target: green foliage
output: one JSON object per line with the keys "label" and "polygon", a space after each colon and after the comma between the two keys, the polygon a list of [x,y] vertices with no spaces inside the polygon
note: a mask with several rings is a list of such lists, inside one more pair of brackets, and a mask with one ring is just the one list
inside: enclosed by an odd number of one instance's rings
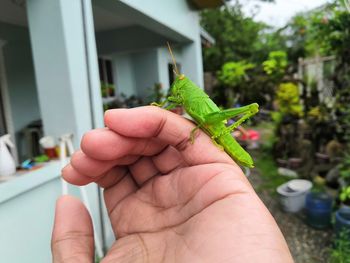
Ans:
{"label": "green foliage", "polygon": [[247,70],[252,69],[254,68],[254,64],[243,62],[245,61],[240,61],[238,62],[228,62],[223,65],[217,76],[219,81],[224,85],[228,86],[229,87],[235,87],[242,83],[247,77]]}
{"label": "green foliage", "polygon": [[339,237],[336,238],[334,246],[331,250],[330,257],[330,263],[350,263],[350,256],[349,258],[350,252],[350,248],[349,231],[345,230],[344,230],[340,233]]}
{"label": "green foliage", "polygon": [[[266,24],[254,21],[254,18],[245,15],[240,4],[231,2],[231,3],[221,8],[206,10],[201,13],[201,24],[205,30],[214,37],[216,41],[214,45],[203,47],[203,53],[204,67],[205,71],[216,72],[220,71],[220,75],[219,84],[214,88],[213,93],[214,99],[219,105],[232,106],[232,102],[239,102],[241,105],[257,101],[260,105],[271,104],[274,96],[276,83],[271,77],[265,73],[261,64],[267,59],[269,53],[276,50],[286,50],[286,38],[281,30],[275,30]],[[236,98],[232,100],[232,89],[234,89]],[[229,64],[224,67],[225,64],[234,61],[239,64]],[[246,68],[244,66],[252,64],[256,65]],[[248,69],[250,74],[245,74]]]}
{"label": "green foliage", "polygon": [[273,121],[273,122],[277,124],[281,122],[283,117],[282,113],[277,111],[273,111],[272,113],[271,111],[271,117]]}
{"label": "green foliage", "polygon": [[260,156],[255,157],[255,165],[258,170],[259,168],[261,178],[264,180],[257,190],[259,191],[263,191],[264,190],[269,192],[272,194],[276,194],[276,188],[280,185],[288,181],[288,178],[282,176],[278,174],[277,166],[276,165],[271,153],[267,152],[262,153],[258,155]]}
{"label": "green foliage", "polygon": [[339,166],[340,175],[349,186],[350,184],[350,153],[346,153],[343,158],[342,161]]}
{"label": "green foliage", "polygon": [[146,104],[151,104],[149,103],[155,102],[160,103],[165,99],[166,95],[164,91],[161,83],[155,83],[152,88],[149,88],[150,94],[147,99]]}
{"label": "green foliage", "polygon": [[277,166],[272,156],[273,146],[275,143],[276,138],[275,133],[276,126],[275,123],[269,122],[263,122],[254,128],[259,131],[261,135],[261,144],[260,149],[263,150],[254,156],[256,169],[258,169],[262,182],[257,189],[257,191],[267,191],[272,194],[276,194],[276,188],[280,185],[284,183],[289,180],[289,179],[278,174]]}
{"label": "green foliage", "polygon": [[323,104],[318,104],[320,105],[311,108],[307,113],[307,117],[309,121],[310,124],[315,123],[326,123],[330,121],[331,121],[330,111],[329,110],[327,106]]}
{"label": "green foliage", "polygon": [[237,5],[226,5],[225,7],[216,9],[206,10],[201,13],[201,24],[205,30],[209,32],[214,37],[216,41],[215,45],[203,49],[204,67],[206,71],[217,71],[225,63],[231,61],[241,61],[239,60],[253,61],[258,52],[257,48],[262,46],[259,44],[261,32],[266,28],[265,24],[254,21],[252,17],[246,17],[243,12],[240,5],[236,4]]}
{"label": "green foliage", "polygon": [[339,196],[339,199],[343,202],[350,201],[350,186],[346,187],[344,187],[341,192]]}
{"label": "green foliage", "polygon": [[109,83],[101,82],[101,93],[102,97],[114,96],[115,92],[115,87],[114,85]]}
{"label": "green foliage", "polygon": [[318,12],[313,14],[312,18],[311,27],[318,33],[313,35],[314,41],[319,43],[323,55],[327,55],[331,54],[340,55],[349,54],[348,45],[350,38],[350,34],[349,30],[350,24],[350,16],[347,10],[345,10],[338,5],[334,4],[322,12]]}
{"label": "green foliage", "polygon": [[286,70],[287,64],[288,66],[287,53],[284,51],[271,51],[268,56],[268,60],[264,61],[262,65],[265,72],[269,75],[273,75],[277,78],[280,78],[284,76]]}
{"label": "green foliage", "polygon": [[303,110],[302,106],[300,102],[299,91],[298,86],[293,83],[288,82],[290,83],[281,83],[277,91],[276,98],[277,103],[279,112],[283,115],[291,115],[299,117],[303,116]]}

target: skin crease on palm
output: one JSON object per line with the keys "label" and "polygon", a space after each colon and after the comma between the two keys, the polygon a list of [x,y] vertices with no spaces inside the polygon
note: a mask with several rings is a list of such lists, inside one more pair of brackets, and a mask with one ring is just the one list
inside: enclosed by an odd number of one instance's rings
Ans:
{"label": "skin crease on palm", "polygon": [[[215,146],[207,135],[201,131],[197,131],[194,145],[189,142],[190,131],[195,127],[193,123],[173,113],[151,106],[131,109],[120,109],[107,111],[105,115],[106,128],[90,131],[83,137],[80,150],[74,154],[69,165],[63,169],[63,178],[73,185],[84,185],[94,182],[104,189],[104,197],[113,230],[117,238],[102,262],[238,262],[293,262],[284,238],[274,220],[255,192],[240,169],[227,154]],[[63,196],[57,202],[52,242],[53,262],[93,262],[94,248],[92,224],[88,212],[80,201],[70,196]]]}

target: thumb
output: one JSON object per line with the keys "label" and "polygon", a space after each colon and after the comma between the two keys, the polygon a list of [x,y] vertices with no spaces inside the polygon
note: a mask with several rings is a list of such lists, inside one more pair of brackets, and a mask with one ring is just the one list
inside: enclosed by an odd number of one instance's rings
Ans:
{"label": "thumb", "polygon": [[54,263],[67,262],[94,262],[94,244],[92,220],[87,210],[80,200],[71,196],[66,195],[59,198],[56,204],[55,219],[52,236],[51,247]]}

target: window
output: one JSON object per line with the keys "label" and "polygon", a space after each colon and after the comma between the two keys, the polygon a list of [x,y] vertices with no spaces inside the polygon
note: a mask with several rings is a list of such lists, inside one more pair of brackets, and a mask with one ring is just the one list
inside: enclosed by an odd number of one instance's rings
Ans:
{"label": "window", "polygon": [[[169,87],[171,87],[172,83],[173,83],[176,77],[174,64],[170,63],[168,65],[169,81]],[[176,63],[178,71],[181,72],[181,64]]]}
{"label": "window", "polygon": [[105,110],[112,108],[114,108],[113,104],[115,103],[116,99],[115,94],[116,94],[115,90],[115,86],[113,76],[113,72],[112,61],[109,59],[99,58],[98,61],[101,86],[101,92],[104,111]]}
{"label": "window", "polygon": [[2,94],[1,93],[1,89],[0,91],[0,136],[1,136],[7,133],[5,121],[5,117],[3,105],[4,105],[3,100]]}
{"label": "window", "polygon": [[100,80],[103,83],[114,84],[113,75],[112,65],[112,61],[108,59],[105,59],[99,58],[98,61],[99,68]]}

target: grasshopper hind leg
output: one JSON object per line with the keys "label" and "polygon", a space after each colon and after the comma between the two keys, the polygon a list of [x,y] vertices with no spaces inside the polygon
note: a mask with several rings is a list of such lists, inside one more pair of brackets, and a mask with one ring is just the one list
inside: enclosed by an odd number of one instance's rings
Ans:
{"label": "grasshopper hind leg", "polygon": [[196,127],[191,130],[190,135],[190,140],[191,144],[195,144],[194,143],[196,132],[199,128],[200,129],[202,125],[197,125]]}
{"label": "grasshopper hind leg", "polygon": [[[191,144],[194,144],[195,137],[197,130],[201,128],[202,125],[199,125],[197,126],[191,130],[190,135],[190,140]],[[221,150],[224,151],[224,147],[216,142],[215,138],[218,138],[214,136],[211,136],[211,141],[212,139],[213,144]]]}
{"label": "grasshopper hind leg", "polygon": [[191,130],[190,135],[190,140],[191,144],[194,144],[195,136],[196,131],[199,129],[199,126],[196,126],[195,128]]}
{"label": "grasshopper hind leg", "polygon": [[216,142],[214,135],[213,137],[212,135],[211,139],[214,145],[220,149],[222,151],[224,151],[224,147]]}

